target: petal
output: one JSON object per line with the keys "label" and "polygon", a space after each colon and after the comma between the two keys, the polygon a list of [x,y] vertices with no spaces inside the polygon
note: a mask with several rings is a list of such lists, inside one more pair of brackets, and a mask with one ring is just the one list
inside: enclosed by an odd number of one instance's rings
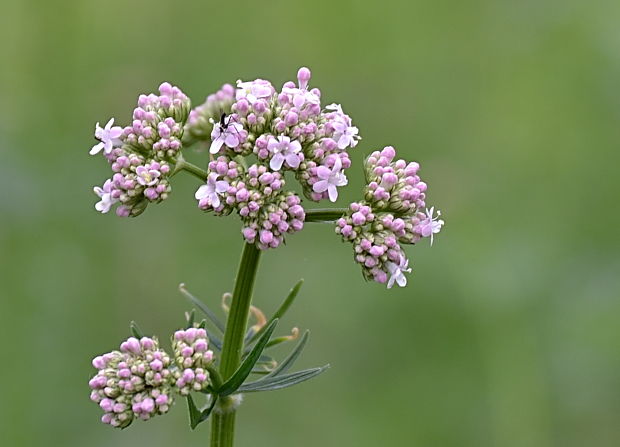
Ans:
{"label": "petal", "polygon": [[215,154],[219,152],[224,142],[223,139],[219,138],[214,139],[212,142],[209,150],[211,154]]}
{"label": "petal", "polygon": [[328,179],[331,175],[331,170],[325,166],[319,166],[317,169],[317,176],[321,179]]}
{"label": "petal", "polygon": [[338,186],[345,186],[348,184],[348,180],[345,174],[341,173],[339,173],[336,179],[335,185]]}
{"label": "petal", "polygon": [[226,133],[225,143],[228,147],[233,148],[237,147],[239,145],[239,141],[238,137],[234,134],[230,133]]}
{"label": "petal", "polygon": [[293,100],[293,104],[298,108],[302,107],[305,102],[305,99],[303,95],[300,95],[298,94],[294,96]]}
{"label": "petal", "polygon": [[212,207],[215,208],[219,207],[220,203],[220,199],[218,195],[216,194],[215,194],[210,197]]}
{"label": "petal", "polygon": [[344,134],[339,138],[338,143],[338,148],[340,149],[344,149],[348,146],[350,139],[350,137],[345,134]]}
{"label": "petal", "polygon": [[290,154],[286,156],[286,161],[287,163],[290,167],[295,169],[299,167],[300,163],[300,161],[299,157],[295,154]]}
{"label": "petal", "polygon": [[329,184],[327,180],[321,180],[313,184],[313,191],[318,193],[322,193],[326,191],[328,187]]}
{"label": "petal", "polygon": [[405,275],[401,272],[398,273],[396,277],[396,281],[399,286],[402,287],[406,286],[407,282],[407,279]]}
{"label": "petal", "polygon": [[203,185],[199,187],[195,194],[195,199],[200,200],[204,199],[208,194],[208,189],[207,185]]}
{"label": "petal", "polygon": [[105,128],[107,130],[109,130],[112,126],[114,122],[114,118],[112,118],[106,123]]}
{"label": "petal", "polygon": [[338,195],[337,187],[335,185],[331,184],[329,184],[327,189],[328,191],[329,198],[331,202],[336,202]]}
{"label": "petal", "polygon": [[337,172],[341,171],[342,167],[342,163],[340,157],[337,157],[334,163],[334,165],[332,169],[332,172]]}
{"label": "petal", "polygon": [[395,280],[395,278],[392,274],[389,279],[387,284],[387,288],[389,289],[392,288],[393,285]]}
{"label": "petal", "polygon": [[223,193],[227,191],[229,187],[229,186],[228,182],[221,180],[223,181],[217,181],[215,187],[215,192],[218,193]]}
{"label": "petal", "polygon": [[116,139],[120,137],[123,131],[123,128],[118,126],[114,126],[109,132],[109,137],[112,139]]}
{"label": "petal", "polygon": [[105,144],[102,142],[100,142],[92,147],[89,153],[90,155],[94,155],[98,153],[104,148]]}
{"label": "petal", "polygon": [[279,171],[281,168],[284,161],[284,156],[280,153],[276,153],[273,157],[270,162],[270,168],[275,171]]}

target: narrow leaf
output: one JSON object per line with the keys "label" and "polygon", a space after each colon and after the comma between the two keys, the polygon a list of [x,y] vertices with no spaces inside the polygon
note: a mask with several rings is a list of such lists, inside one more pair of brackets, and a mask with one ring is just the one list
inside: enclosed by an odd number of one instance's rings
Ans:
{"label": "narrow leaf", "polygon": [[225,325],[219,319],[214,312],[209,309],[202,301],[195,297],[186,289],[183,283],[179,285],[180,292],[187,298],[199,309],[210,319],[219,330],[223,333],[225,332]]}
{"label": "narrow leaf", "polygon": [[273,370],[270,374],[270,376],[275,376],[286,373],[293,365],[302,352],[306,344],[309,337],[309,333],[308,329],[303,335],[300,341],[287,357],[282,361],[280,365]]}
{"label": "narrow leaf", "polygon": [[268,376],[258,381],[247,383],[238,388],[238,392],[250,392],[271,391],[290,387],[308,380],[324,372],[330,365],[326,365],[318,368],[313,368],[289,374],[276,376]]}
{"label": "narrow leaf", "polygon": [[133,336],[139,339],[140,339],[144,336],[141,330],[138,325],[135,321],[131,321],[130,326],[130,331]]}
{"label": "narrow leaf", "polygon": [[277,324],[278,320],[276,319],[271,323],[248,355],[243,361],[239,367],[227,381],[219,388],[218,393],[219,395],[224,396],[231,394],[237,390],[241,386],[252,370],[254,366],[259,359]]}
{"label": "narrow leaf", "polygon": [[193,309],[188,313],[187,314],[187,327],[189,328],[193,327],[195,319],[195,309]]}
{"label": "narrow leaf", "polygon": [[201,411],[197,407],[191,395],[187,395],[187,400],[189,412],[190,422],[190,428],[193,430],[200,422],[201,415]]}
{"label": "narrow leaf", "polygon": [[304,280],[300,279],[290,291],[287,297],[280,306],[265,326],[264,326],[251,337],[250,342],[251,342],[258,338],[274,320],[282,318],[294,301],[298,294],[300,289],[303,284]]}
{"label": "narrow leaf", "polygon": [[209,343],[215,347],[218,351],[222,351],[222,341],[209,330],[205,327],[204,329],[206,330],[208,339],[209,339]]}

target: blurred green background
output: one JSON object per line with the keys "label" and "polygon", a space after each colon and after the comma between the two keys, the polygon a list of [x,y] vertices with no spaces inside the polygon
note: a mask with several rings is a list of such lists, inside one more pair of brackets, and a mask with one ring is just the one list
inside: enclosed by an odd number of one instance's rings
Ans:
{"label": "blurred green background", "polygon": [[[422,163],[422,178],[430,184],[428,202],[442,209],[446,224],[431,250],[427,241],[408,250],[415,270],[406,289],[389,290],[363,281],[349,246],[341,243],[330,226],[310,224],[284,248],[264,254],[254,303],[271,312],[299,277],[307,279],[298,303],[281,327],[312,328],[312,337],[300,367],[331,363],[332,368],[320,378],[290,390],[247,396],[238,420],[238,446],[620,446],[620,211],[617,207],[620,115],[620,4],[616,1],[362,1],[264,2],[70,1],[4,0],[0,17],[0,254],[2,354],[0,406],[0,437],[3,446],[207,446],[208,423],[190,433],[183,402],[164,417],[119,432],[99,423],[100,410],[87,399],[92,356],[115,348],[127,334],[130,319],[162,338],[181,325],[187,305],[177,291],[179,281],[216,307],[222,292],[230,290],[242,243],[236,218],[220,219],[198,212],[193,196],[198,181],[188,176],[176,177],[172,198],[132,221],[95,213],[92,186],[101,184],[110,171],[103,159],[89,156],[95,121],[127,123],[139,93],[154,91],[164,79],[179,85],[197,104],[223,83],[263,76],[279,87],[304,64],[313,70],[311,85],[321,87],[325,103],[341,102],[365,138],[352,152],[354,163],[340,207],[360,196],[362,156],[379,147],[394,144],[402,157]],[[204,155],[189,151],[188,158],[200,161]]]}

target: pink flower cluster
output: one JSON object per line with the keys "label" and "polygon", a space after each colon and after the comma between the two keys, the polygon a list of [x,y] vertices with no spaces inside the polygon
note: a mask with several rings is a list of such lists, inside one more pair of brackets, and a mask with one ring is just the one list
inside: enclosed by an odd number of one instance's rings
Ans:
{"label": "pink flower cluster", "polygon": [[168,178],[180,152],[184,125],[189,113],[190,101],[179,88],[163,82],[158,89],[160,94],[141,95],[138,99],[138,107],[134,108],[132,124],[123,128],[113,125],[113,118],[102,129],[97,123],[95,136],[100,142],[91,149],[91,154],[96,154],[102,150],[114,173],[111,179],[107,180],[102,187],[95,187],[94,192],[101,198],[94,208],[103,213],[107,213],[114,204],[119,204],[115,214],[123,217],[139,215],[144,211],[149,202],[159,202],[167,198],[171,190]]}
{"label": "pink flower cluster", "polygon": [[410,272],[409,262],[400,244],[412,244],[424,237],[430,237],[432,244],[434,234],[439,232],[444,222],[438,219],[440,212],[434,217],[434,208],[424,211],[426,184],[422,182],[417,174],[420,166],[416,163],[407,163],[403,160],[394,161],[395,151],[392,147],[387,147],[380,151],[375,151],[365,161],[365,170],[368,183],[365,189],[365,201],[352,203],[349,208],[349,212],[336,221],[336,233],[340,234],[344,240],[353,243],[355,261],[362,266],[364,278],[387,284],[389,289],[395,282],[400,286],[406,285],[407,280],[404,274]]}
{"label": "pink flower cluster", "polygon": [[[304,195],[315,202],[325,199],[335,202],[338,197],[338,189],[348,183],[345,172],[351,165],[347,149],[357,146],[359,138],[357,129],[339,105],[331,104],[323,109],[321,105],[321,93],[319,89],[309,88],[310,70],[301,67],[297,74],[297,83],[287,81],[278,92],[269,81],[261,79],[247,82],[237,81],[237,88],[232,99],[232,86],[227,84],[217,93],[208,97],[206,102],[192,111],[185,131],[195,139],[210,140],[210,152],[218,157],[209,164],[207,180],[195,193],[200,209],[224,215],[236,210],[244,223],[242,233],[247,241],[263,249],[277,247],[283,242],[284,234],[299,231],[303,226],[305,214],[298,196],[284,192],[284,171],[293,171],[303,188]],[[239,169],[238,157],[245,157],[254,154],[259,161],[246,169]]]}
{"label": "pink flower cluster", "polygon": [[260,249],[274,248],[282,244],[285,233],[293,233],[302,230],[305,213],[299,197],[292,193],[281,192],[285,184],[283,175],[279,172],[270,170],[266,165],[254,164],[246,169],[236,161],[222,155],[209,163],[208,181],[197,190],[195,196],[201,209],[213,212],[217,215],[226,215],[236,210],[243,223],[242,235],[250,243],[256,243]]}
{"label": "pink flower cluster", "polygon": [[276,248],[283,242],[285,233],[294,233],[299,231],[303,228],[305,217],[305,211],[301,204],[301,198],[292,192],[287,192],[278,195],[268,204],[258,209],[258,213],[253,218],[247,219],[243,219],[245,225],[241,232],[248,243],[256,243],[259,249],[264,250],[270,248]]}
{"label": "pink flower cluster", "polygon": [[173,377],[170,357],[164,351],[159,349],[157,339],[145,337],[139,339],[131,337],[120,345],[120,351],[113,351],[94,358],[92,364],[99,372],[88,382],[91,389],[91,400],[99,405],[104,412],[101,421],[116,427],[123,428],[127,426],[136,418],[147,420],[156,415],[166,413],[169,409],[173,402],[171,391]]}
{"label": "pink flower cluster", "polygon": [[135,216],[141,214],[150,202],[159,202],[167,198],[171,190],[167,177],[170,172],[170,165],[164,161],[159,162],[154,160],[147,162],[144,157],[131,153],[125,153],[120,149],[114,149],[108,157],[114,174],[111,179],[107,180],[102,189],[95,186],[94,190],[101,200],[95,205],[98,211],[106,214],[115,203],[121,204],[116,209],[116,214],[121,217]]}
{"label": "pink flower cluster", "polygon": [[172,340],[175,362],[178,367],[174,372],[174,376],[176,380],[175,384],[180,394],[184,395],[188,395],[190,391],[200,391],[206,388],[208,384],[209,374],[206,368],[213,362],[213,352],[208,349],[209,345],[205,329],[199,328],[189,328],[185,330],[179,330],[175,332]]}

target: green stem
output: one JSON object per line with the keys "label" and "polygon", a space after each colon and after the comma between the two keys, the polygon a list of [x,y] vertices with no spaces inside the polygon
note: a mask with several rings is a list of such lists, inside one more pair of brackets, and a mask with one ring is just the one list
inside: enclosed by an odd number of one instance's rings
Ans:
{"label": "green stem", "polygon": [[348,210],[347,208],[335,208],[333,209],[316,209],[306,210],[306,215],[305,222],[329,222],[334,221],[343,216]]}
{"label": "green stem", "polygon": [[[220,362],[220,373],[224,382],[231,377],[240,364],[243,350],[243,345],[250,308],[253,288],[260,258],[261,251],[253,244],[246,243],[244,246],[235,283],[232,300],[227,322]],[[217,412],[217,406],[212,416],[211,447],[232,447],[234,436],[235,417],[236,413],[234,409],[229,409],[222,413]]]}
{"label": "green stem", "polygon": [[197,166],[191,163],[186,161],[183,157],[179,155],[179,157],[177,161],[171,176],[175,175],[182,170],[186,171],[204,181],[206,181],[208,176],[208,172]]}

